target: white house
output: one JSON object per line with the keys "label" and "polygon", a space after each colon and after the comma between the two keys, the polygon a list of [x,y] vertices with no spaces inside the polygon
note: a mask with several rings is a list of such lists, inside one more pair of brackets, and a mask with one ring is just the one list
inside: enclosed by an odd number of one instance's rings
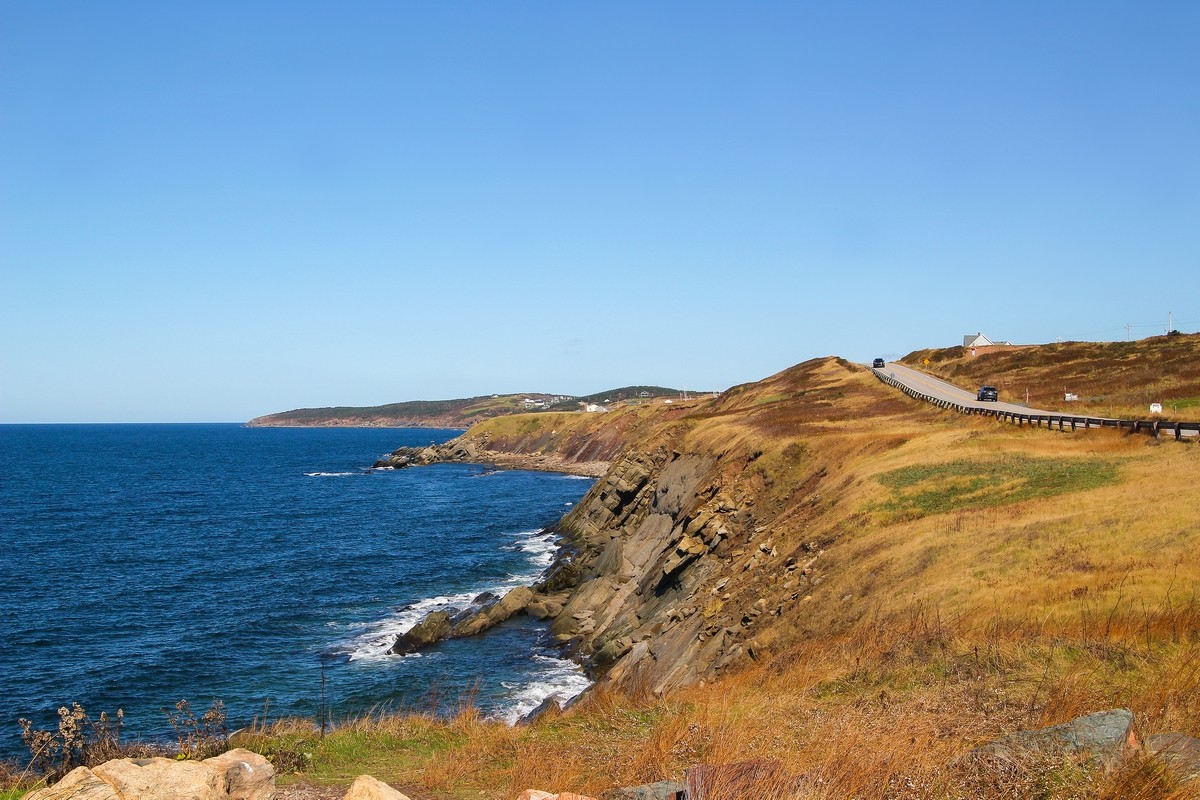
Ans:
{"label": "white house", "polygon": [[977,333],[973,335],[964,335],[963,340],[963,347],[968,348],[990,346],[996,344],[981,333]]}
{"label": "white house", "polygon": [[585,412],[590,413],[606,412],[609,410],[601,405],[593,403],[585,404]]}

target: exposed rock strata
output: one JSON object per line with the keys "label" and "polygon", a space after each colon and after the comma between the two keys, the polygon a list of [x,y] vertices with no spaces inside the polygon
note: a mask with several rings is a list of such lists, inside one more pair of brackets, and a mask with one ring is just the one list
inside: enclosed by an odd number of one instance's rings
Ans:
{"label": "exposed rock strata", "polygon": [[[783,555],[769,531],[755,523],[750,495],[735,501],[724,493],[719,458],[659,448],[649,453],[632,452],[618,459],[559,527],[570,540],[554,564],[530,590],[515,590],[502,601],[490,600],[473,612],[436,612],[398,640],[391,652],[408,652],[414,644],[481,632],[517,612],[551,620],[550,634],[594,676],[626,687],[640,685],[660,693],[708,678],[757,655],[763,620],[777,618],[785,605],[803,602],[804,593],[819,580],[812,569],[821,552],[810,544],[793,544],[795,552]],[[473,460],[481,454],[470,443],[457,440],[438,450],[393,456],[417,464],[452,459]]]}

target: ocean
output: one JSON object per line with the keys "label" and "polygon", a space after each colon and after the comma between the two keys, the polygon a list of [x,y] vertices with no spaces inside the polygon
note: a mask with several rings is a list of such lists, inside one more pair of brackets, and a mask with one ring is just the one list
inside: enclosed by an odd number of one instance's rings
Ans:
{"label": "ocean", "polygon": [[396,448],[445,441],[457,432],[425,429],[319,429],[249,428],[235,424],[0,425],[0,759],[22,757],[19,716],[51,728],[57,708],[78,701],[91,716],[125,710],[124,738],[170,739],[166,710],[186,698],[200,714],[215,698],[224,702],[231,730],[258,718],[319,717],[323,692],[334,720],[376,711],[452,711],[468,700],[488,715],[512,721],[554,692],[573,695],[588,685],[582,671],[548,645],[544,625],[522,615],[479,637],[449,641],[408,657],[385,654],[395,637],[430,611],[532,581],[551,561],[557,545],[544,531],[588,490],[592,480],[550,473],[493,470],[481,465],[446,464],[400,470],[370,470],[373,461]]}

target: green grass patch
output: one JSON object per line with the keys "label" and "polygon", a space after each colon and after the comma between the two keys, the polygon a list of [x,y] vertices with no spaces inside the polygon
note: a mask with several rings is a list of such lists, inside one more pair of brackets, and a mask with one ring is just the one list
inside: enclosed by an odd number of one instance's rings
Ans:
{"label": "green grass patch", "polygon": [[469,738],[448,723],[431,718],[396,716],[362,719],[333,729],[323,736],[310,726],[299,724],[286,729],[263,732],[244,732],[231,737],[230,746],[244,747],[268,757],[281,775],[302,773],[306,781],[319,784],[348,783],[358,774],[367,773],[385,780],[417,768],[435,754],[465,745]]}
{"label": "green grass patch", "polygon": [[879,482],[892,491],[892,498],[873,507],[897,518],[913,518],[955,511],[985,508],[1094,489],[1117,482],[1119,476],[1116,462],[1102,459],[1046,459],[1007,455],[990,461],[962,460],[946,463],[917,465],[896,469],[878,476]]}

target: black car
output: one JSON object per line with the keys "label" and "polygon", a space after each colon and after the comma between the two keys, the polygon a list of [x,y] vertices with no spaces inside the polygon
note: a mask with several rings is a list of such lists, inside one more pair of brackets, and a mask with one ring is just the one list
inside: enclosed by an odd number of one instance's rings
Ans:
{"label": "black car", "polygon": [[882,368],[885,366],[885,362],[883,358],[875,358],[873,361],[872,368]]}
{"label": "black car", "polygon": [[977,401],[998,401],[998,391],[995,386],[985,385],[980,387],[977,393]]}

